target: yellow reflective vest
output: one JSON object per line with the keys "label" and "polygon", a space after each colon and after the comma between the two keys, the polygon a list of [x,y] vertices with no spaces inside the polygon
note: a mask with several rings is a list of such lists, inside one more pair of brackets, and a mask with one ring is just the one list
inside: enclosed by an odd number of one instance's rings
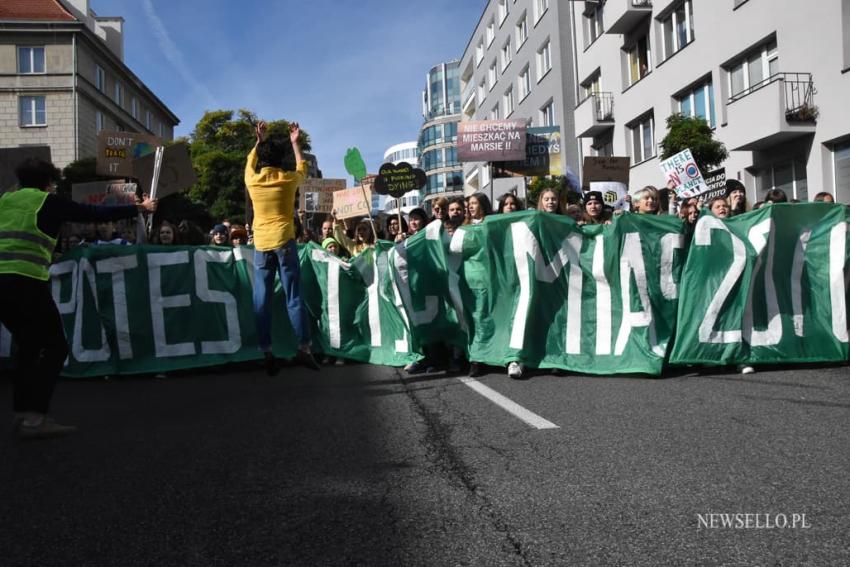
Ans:
{"label": "yellow reflective vest", "polygon": [[0,274],[16,274],[44,281],[49,280],[49,269],[53,251],[56,245],[56,238],[50,237],[39,229],[37,225],[38,214],[49,193],[36,189],[26,188],[4,194],[0,199]]}

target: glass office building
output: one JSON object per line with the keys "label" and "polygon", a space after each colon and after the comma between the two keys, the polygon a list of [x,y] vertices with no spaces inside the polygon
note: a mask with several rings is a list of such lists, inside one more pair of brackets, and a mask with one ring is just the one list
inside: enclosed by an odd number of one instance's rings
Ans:
{"label": "glass office building", "polygon": [[424,122],[421,128],[418,143],[420,158],[420,166],[426,173],[428,180],[423,192],[426,202],[440,195],[463,195],[463,178],[461,165],[458,161],[456,152],[457,124],[461,118],[459,72],[459,60],[438,64],[429,71],[426,81],[426,88],[423,92],[422,109]]}

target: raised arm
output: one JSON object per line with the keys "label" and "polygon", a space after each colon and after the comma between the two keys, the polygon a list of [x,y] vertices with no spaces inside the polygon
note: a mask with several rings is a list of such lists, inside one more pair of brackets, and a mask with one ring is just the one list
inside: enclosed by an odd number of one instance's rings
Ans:
{"label": "raised arm", "polygon": [[295,122],[290,124],[290,138],[296,160],[296,166],[300,165],[304,161],[300,145],[299,138],[300,132],[300,128],[299,123]]}

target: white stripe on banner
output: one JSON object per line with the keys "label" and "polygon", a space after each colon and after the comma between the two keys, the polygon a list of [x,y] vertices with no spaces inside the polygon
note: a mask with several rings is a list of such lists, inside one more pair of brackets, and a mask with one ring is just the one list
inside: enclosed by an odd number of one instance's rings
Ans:
{"label": "white stripe on banner", "polygon": [[560,427],[528,410],[506,397],[478,381],[469,377],[463,377],[458,379],[463,383],[495,404],[536,429],[556,429]]}

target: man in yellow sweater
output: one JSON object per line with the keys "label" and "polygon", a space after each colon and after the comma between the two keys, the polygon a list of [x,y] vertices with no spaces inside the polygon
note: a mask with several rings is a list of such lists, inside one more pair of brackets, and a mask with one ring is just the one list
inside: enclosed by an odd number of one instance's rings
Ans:
{"label": "man in yellow sweater", "polygon": [[282,287],[286,296],[288,314],[299,344],[296,361],[314,370],[320,369],[310,351],[310,330],[300,291],[300,268],[295,238],[294,221],[295,197],[297,188],[307,175],[307,164],[303,159],[299,142],[300,127],[296,122],[290,125],[290,139],[296,162],[295,172],[283,170],[286,151],[280,144],[266,139],[267,127],[266,122],[260,122],[256,127],[257,143],[248,156],[245,172],[245,181],[254,207],[254,247],[253,307],[257,323],[259,345],[264,354],[267,374],[274,375],[278,370],[271,346],[271,313],[275,276],[279,271]]}

